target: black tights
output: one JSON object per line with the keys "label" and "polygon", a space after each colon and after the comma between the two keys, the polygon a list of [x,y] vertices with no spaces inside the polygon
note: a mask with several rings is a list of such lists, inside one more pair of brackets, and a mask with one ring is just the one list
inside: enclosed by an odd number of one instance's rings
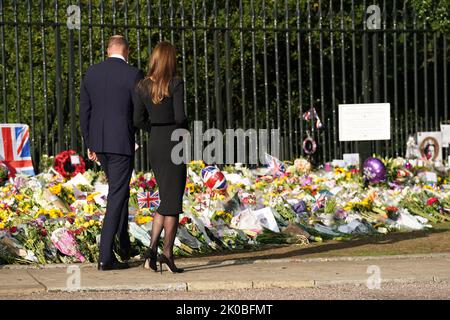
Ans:
{"label": "black tights", "polygon": [[172,259],[173,257],[173,249],[175,238],[177,233],[179,217],[177,216],[163,216],[156,212],[154,218],[151,233],[151,238],[150,249],[153,253],[157,253],[159,240],[162,231],[164,228],[164,246],[163,253],[167,258]]}

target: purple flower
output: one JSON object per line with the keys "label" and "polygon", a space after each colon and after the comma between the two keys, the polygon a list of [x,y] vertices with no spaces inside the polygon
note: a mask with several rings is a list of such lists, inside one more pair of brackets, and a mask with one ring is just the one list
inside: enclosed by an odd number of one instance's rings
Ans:
{"label": "purple flower", "polygon": [[312,183],[312,178],[309,176],[303,176],[300,180],[300,185],[301,183],[302,187],[304,186],[311,185]]}
{"label": "purple flower", "polygon": [[306,212],[306,207],[307,209],[306,203],[302,200],[299,201],[299,202],[294,205],[293,204],[293,209],[295,212],[295,213],[299,214],[305,212]]}
{"label": "purple flower", "polygon": [[402,187],[399,183],[395,182],[389,182],[389,184],[390,188],[395,190],[402,189]]}
{"label": "purple flower", "polygon": [[347,213],[344,209],[340,208],[335,212],[334,216],[336,220],[345,220],[346,216],[347,218]]}

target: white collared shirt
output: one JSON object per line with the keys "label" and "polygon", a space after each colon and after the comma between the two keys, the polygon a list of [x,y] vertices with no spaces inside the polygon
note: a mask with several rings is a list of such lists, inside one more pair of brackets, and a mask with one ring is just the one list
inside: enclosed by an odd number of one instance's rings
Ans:
{"label": "white collared shirt", "polygon": [[119,54],[112,54],[108,57],[113,58],[119,58],[128,63],[125,58],[125,57]]}

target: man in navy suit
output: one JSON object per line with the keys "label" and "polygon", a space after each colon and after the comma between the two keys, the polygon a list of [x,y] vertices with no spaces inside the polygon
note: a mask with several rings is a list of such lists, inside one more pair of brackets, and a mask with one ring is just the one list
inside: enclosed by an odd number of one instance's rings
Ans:
{"label": "man in navy suit", "polygon": [[132,251],[128,231],[128,216],[129,184],[133,169],[135,148],[135,129],[133,122],[135,85],[143,78],[143,73],[127,63],[129,47],[125,37],[116,35],[110,38],[107,51],[108,59],[100,63],[90,66],[86,72],[80,88],[80,121],[84,142],[88,151],[88,158],[93,161],[99,161],[107,176],[109,188],[107,206],[101,234],[98,270],[107,270],[128,268],[128,264],[118,261],[113,253],[116,234],[118,238],[119,247],[118,252],[123,261],[138,253]]}

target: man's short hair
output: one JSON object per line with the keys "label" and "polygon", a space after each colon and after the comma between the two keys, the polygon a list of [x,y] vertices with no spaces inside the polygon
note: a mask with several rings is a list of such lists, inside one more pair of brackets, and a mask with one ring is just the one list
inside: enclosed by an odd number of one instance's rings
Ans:
{"label": "man's short hair", "polygon": [[120,46],[125,48],[128,49],[129,47],[128,41],[123,36],[119,35],[114,35],[109,38],[108,47],[109,48],[111,48],[113,46]]}

